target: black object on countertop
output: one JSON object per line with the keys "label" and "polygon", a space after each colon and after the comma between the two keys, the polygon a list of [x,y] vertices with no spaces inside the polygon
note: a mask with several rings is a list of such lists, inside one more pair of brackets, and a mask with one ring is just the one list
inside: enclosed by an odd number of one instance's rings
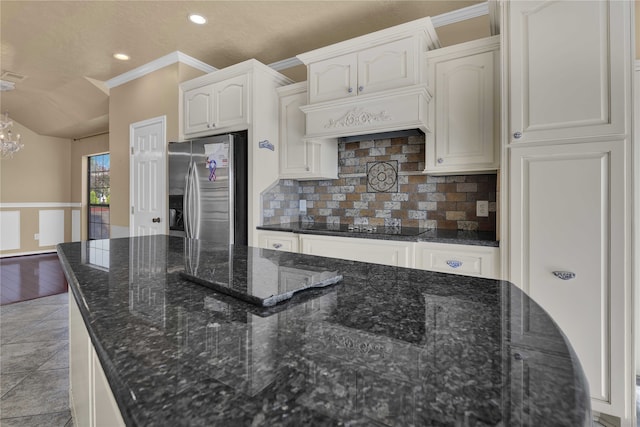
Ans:
{"label": "black object on countertop", "polygon": [[[341,425],[434,426],[472,425],[591,426],[589,388],[578,360],[565,337],[545,311],[509,282],[303,255],[305,262],[344,275],[341,284],[295,296],[270,315],[255,314],[261,308],[181,279],[179,272],[191,269],[199,262],[193,241],[163,235],[94,242],[65,243],[58,246],[60,260],[90,336],[127,426],[254,425],[258,426]],[[277,271],[300,254],[267,253],[278,258]],[[233,252],[234,261],[244,254],[252,258],[253,249]],[[110,260],[99,265],[90,264],[95,259]],[[99,259],[91,251],[106,251]]]}
{"label": "black object on countertop", "polygon": [[230,245],[226,246],[208,245],[204,241],[188,240],[197,263],[187,263],[185,271],[179,273],[183,278],[262,307],[270,307],[290,299],[297,293],[315,288],[323,288],[334,284],[342,280],[342,276],[336,271],[323,266],[314,265],[313,260],[303,255],[239,245]]}

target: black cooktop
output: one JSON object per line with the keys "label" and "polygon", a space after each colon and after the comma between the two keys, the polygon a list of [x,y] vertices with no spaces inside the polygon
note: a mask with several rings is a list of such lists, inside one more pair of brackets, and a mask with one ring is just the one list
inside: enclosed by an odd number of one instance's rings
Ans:
{"label": "black cooktop", "polygon": [[322,232],[325,231],[351,233],[382,235],[415,236],[424,233],[426,229],[415,227],[397,227],[381,226],[342,224],[314,223],[300,223],[299,230],[318,231]]}

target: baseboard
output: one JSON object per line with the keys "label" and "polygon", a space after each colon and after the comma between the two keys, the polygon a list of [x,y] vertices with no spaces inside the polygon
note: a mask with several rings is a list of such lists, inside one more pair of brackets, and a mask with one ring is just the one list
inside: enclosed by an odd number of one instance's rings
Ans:
{"label": "baseboard", "polygon": [[56,253],[56,249],[52,247],[52,249],[34,251],[24,252],[10,253],[4,254],[0,254],[0,258],[16,257],[19,256],[34,255],[43,254]]}
{"label": "baseboard", "polygon": [[593,411],[593,419],[600,424],[605,427],[621,427],[620,418],[609,415],[600,413]]}

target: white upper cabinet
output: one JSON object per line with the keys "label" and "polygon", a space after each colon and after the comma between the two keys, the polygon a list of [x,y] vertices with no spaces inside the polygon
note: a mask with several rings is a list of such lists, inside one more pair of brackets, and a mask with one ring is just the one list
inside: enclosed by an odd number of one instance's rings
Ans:
{"label": "white upper cabinet", "polygon": [[440,46],[431,19],[426,17],[305,53],[297,56],[307,67],[309,88],[308,93],[308,104],[301,107],[306,117],[306,137],[311,138],[331,138],[418,128],[427,133],[427,105],[431,97],[426,85],[425,52]]}
{"label": "white upper cabinet", "polygon": [[317,141],[305,139],[305,117],[300,107],[306,103],[307,97],[307,86],[306,82],[281,87],[277,89],[279,97],[280,143],[280,178],[287,179],[338,179],[338,152],[336,140],[327,140]]}
{"label": "white upper cabinet", "polygon": [[499,164],[499,36],[487,38],[427,52],[427,62],[429,81],[434,97],[429,106],[429,117],[431,122],[432,132],[426,135],[426,150],[425,173],[437,174],[465,173],[498,170]]}
{"label": "white upper cabinet", "polygon": [[[328,100],[348,97],[356,95],[357,79],[357,54],[351,54],[325,60],[310,64],[308,68],[309,88],[309,102],[319,102]],[[307,103],[306,99],[303,105]]]}
{"label": "white upper cabinet", "polygon": [[630,71],[627,48],[630,44],[625,39],[625,27],[619,24],[627,2],[604,1],[513,1],[508,4],[510,19],[507,38],[510,58],[508,72],[511,106],[509,129],[511,144],[625,133],[624,103],[611,101],[624,98],[625,82],[619,76]]}
{"label": "white upper cabinet", "polygon": [[344,98],[377,91],[412,85],[418,82],[417,70],[415,66],[416,57],[420,53],[415,49],[416,39],[411,37],[364,50],[312,63],[309,65],[308,74],[310,83],[309,102],[314,103],[334,99]]}
{"label": "white upper cabinet", "polygon": [[243,74],[220,81],[191,89],[184,90],[183,95],[184,120],[183,125],[183,131],[185,135],[226,131],[235,126],[248,124],[247,110],[248,102],[248,83],[247,75]]}

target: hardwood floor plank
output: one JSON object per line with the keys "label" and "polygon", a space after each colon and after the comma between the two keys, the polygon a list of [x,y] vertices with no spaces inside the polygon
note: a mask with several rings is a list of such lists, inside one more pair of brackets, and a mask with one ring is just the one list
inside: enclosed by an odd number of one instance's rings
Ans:
{"label": "hardwood floor plank", "polygon": [[67,292],[68,287],[56,253],[13,257],[0,259],[0,306],[14,303]]}

